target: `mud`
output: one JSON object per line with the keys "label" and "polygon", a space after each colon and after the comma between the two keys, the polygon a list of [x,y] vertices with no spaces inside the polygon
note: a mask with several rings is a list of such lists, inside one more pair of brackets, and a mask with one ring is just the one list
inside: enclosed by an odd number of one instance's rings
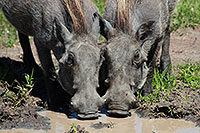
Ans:
{"label": "mud", "polygon": [[[30,74],[32,70],[32,69],[27,68],[22,62],[13,60],[9,58],[4,57],[0,58],[0,129],[26,128],[29,129],[39,129],[46,130],[50,129],[50,125],[49,118],[41,116],[36,112],[40,110],[45,110],[47,107],[46,100],[47,94],[45,90],[44,83],[44,81],[42,77],[42,72],[40,71],[34,71],[34,81],[33,79],[34,85],[33,89],[31,92],[31,96],[24,100],[23,99],[19,105],[18,105],[13,101],[18,101],[17,93],[19,90],[15,88],[16,86],[24,84],[25,80],[25,73]],[[5,96],[9,96],[10,97],[5,97]]]}
{"label": "mud", "polygon": [[[71,124],[79,125],[81,129],[82,128],[84,127],[84,132],[87,133],[109,133],[113,132],[118,133],[150,133],[154,132],[169,133],[178,132],[176,133],[183,132],[187,132],[198,133],[200,132],[200,128],[196,127],[194,123],[188,121],[177,119],[149,119],[139,118],[133,111],[131,116],[126,118],[116,118],[108,117],[104,114],[100,114],[100,118],[96,120],[78,120],[74,118],[67,118],[65,114],[48,111],[43,111],[38,113],[41,115],[50,118],[51,125],[51,129],[47,131],[48,132],[51,133],[66,133],[70,131],[71,131]],[[0,132],[9,133],[7,132],[24,133],[29,132],[36,133],[40,133],[46,132],[46,131],[42,130],[22,129],[13,129],[11,130],[0,130]],[[112,123],[114,127],[109,127],[105,126],[101,128],[97,128],[92,125],[96,124],[100,124],[99,123],[105,124]]]}
{"label": "mud", "polygon": [[193,90],[189,88],[180,88],[177,90],[171,90],[170,96],[167,98],[157,103],[151,103],[151,105],[142,104],[136,111],[136,113],[140,115],[141,117],[154,118],[173,118],[177,119],[184,118],[182,119],[193,121],[198,126],[200,126],[200,89],[194,90]]}
{"label": "mud", "polygon": [[22,105],[18,107],[13,107],[13,104],[10,102],[0,102],[0,129],[7,129],[18,128],[22,128],[42,130],[46,130],[50,129],[50,125],[49,118],[41,116],[36,112],[44,109],[42,108],[44,107],[39,107],[44,104],[42,102],[39,98],[34,97],[30,97],[28,100],[26,105]]}

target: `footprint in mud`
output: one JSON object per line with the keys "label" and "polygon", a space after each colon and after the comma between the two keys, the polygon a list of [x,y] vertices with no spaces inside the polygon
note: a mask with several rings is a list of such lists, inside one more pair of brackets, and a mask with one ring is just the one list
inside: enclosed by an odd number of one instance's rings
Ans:
{"label": "footprint in mud", "polygon": [[106,118],[102,116],[102,117],[99,118],[99,122],[98,123],[94,123],[94,125],[92,122],[91,127],[95,129],[109,128],[114,128],[115,123],[114,123],[110,121],[106,119],[108,118]]}
{"label": "footprint in mud", "polygon": [[109,128],[114,128],[115,123],[109,122],[111,123],[107,123],[97,122],[99,123],[92,124],[91,127],[96,129]]}

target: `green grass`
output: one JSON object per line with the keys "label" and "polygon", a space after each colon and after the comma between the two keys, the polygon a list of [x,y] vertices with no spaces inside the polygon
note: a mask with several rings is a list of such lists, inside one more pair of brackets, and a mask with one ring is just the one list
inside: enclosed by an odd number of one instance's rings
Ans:
{"label": "green grass", "polygon": [[195,90],[198,88],[200,88],[200,63],[190,64],[192,63],[186,63],[188,64],[184,64],[178,67],[179,71],[179,75],[178,73],[177,78],[177,79],[182,82],[178,82],[180,83],[178,84],[184,87],[187,87],[192,89]]}
{"label": "green grass", "polygon": [[0,11],[0,49],[2,46],[7,47],[13,47],[13,45],[18,43],[17,34],[16,30],[15,29],[6,19],[1,10]]}
{"label": "green grass", "polygon": [[171,31],[173,31],[177,29],[184,29],[190,27],[195,28],[199,23],[200,25],[200,0],[180,0],[179,3],[178,3],[173,15],[172,20],[171,27]]}
{"label": "green grass", "polygon": [[[178,91],[178,89],[187,87],[193,89],[193,90],[200,89],[200,62],[195,62],[197,63],[187,63],[179,66],[175,68],[172,68],[172,72],[170,75],[165,72],[161,73],[156,69],[155,69],[154,73],[154,77],[152,85],[153,87],[154,92],[150,94],[147,96],[141,96],[138,91],[138,100],[142,103],[146,103],[144,104],[151,105],[149,104],[154,103],[161,102],[159,101],[169,97],[170,95],[171,90],[173,90],[173,89]],[[185,100],[187,100],[186,98]]]}

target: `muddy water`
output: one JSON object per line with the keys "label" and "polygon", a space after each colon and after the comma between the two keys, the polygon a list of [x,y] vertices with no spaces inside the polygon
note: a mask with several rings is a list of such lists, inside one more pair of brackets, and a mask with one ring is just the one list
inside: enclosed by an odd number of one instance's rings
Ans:
{"label": "muddy water", "polygon": [[41,115],[49,117],[51,120],[51,130],[46,131],[38,130],[19,129],[5,130],[0,130],[0,132],[9,133],[41,133],[45,132],[54,133],[62,133],[66,132],[70,130],[70,124],[75,123],[76,125],[80,125],[81,127],[85,127],[85,130],[90,132],[93,133],[153,133],[151,132],[160,133],[200,133],[200,128],[196,127],[194,123],[187,121],[183,120],[171,119],[147,119],[139,118],[133,111],[131,116],[126,118],[114,118],[108,117],[104,114],[100,114],[101,116],[99,119],[95,120],[78,120],[74,118],[68,119],[65,114],[48,111],[43,111],[45,112],[39,112]]}

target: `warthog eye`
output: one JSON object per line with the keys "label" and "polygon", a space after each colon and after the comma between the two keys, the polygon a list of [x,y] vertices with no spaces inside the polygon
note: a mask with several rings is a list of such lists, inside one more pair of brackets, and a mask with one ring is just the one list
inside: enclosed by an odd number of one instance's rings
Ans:
{"label": "warthog eye", "polygon": [[133,59],[132,64],[138,67],[140,66],[140,65],[143,61],[143,59],[142,59],[140,50],[135,50],[133,55]]}
{"label": "warthog eye", "polygon": [[134,59],[136,60],[140,59],[140,51],[138,50],[137,49],[134,53]]}
{"label": "warthog eye", "polygon": [[72,67],[74,64],[74,54],[71,52],[69,52],[67,60],[67,62],[66,62],[69,67]]}

